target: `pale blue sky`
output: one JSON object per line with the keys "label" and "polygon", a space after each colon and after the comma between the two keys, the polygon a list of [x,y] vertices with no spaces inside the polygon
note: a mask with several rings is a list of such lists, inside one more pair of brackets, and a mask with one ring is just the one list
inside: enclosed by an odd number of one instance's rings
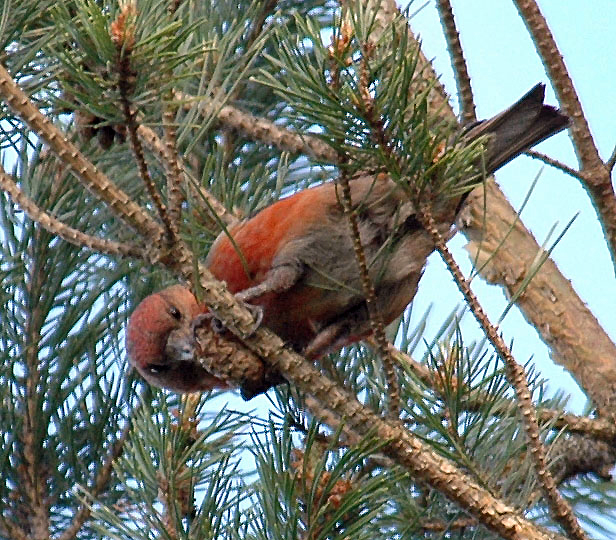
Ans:
{"label": "pale blue sky", "polygon": [[[612,338],[616,338],[616,319],[613,314],[616,301],[616,279],[596,216],[588,197],[577,180],[545,166],[522,217],[541,245],[554,224],[559,223],[559,232],[576,213],[580,215],[554,251],[553,258]],[[485,0],[453,0],[453,7],[470,71],[479,117],[487,117],[505,108],[538,82],[549,82],[525,27],[512,2]],[[609,156],[616,141],[616,106],[613,101],[615,75],[613,65],[616,54],[616,41],[613,36],[616,13],[616,2],[601,0],[590,3],[581,1],[545,0],[539,2],[568,66],[602,156]],[[552,389],[563,388],[563,371],[551,363],[547,349],[516,310],[509,314],[501,327],[507,339],[515,338],[514,353],[520,363],[532,356],[546,378],[553,381]],[[432,320],[436,323],[448,313],[460,297],[438,258],[432,257],[413,306],[418,316],[431,301],[434,305]],[[412,27],[422,38],[424,52],[432,59],[448,91],[455,94],[455,84],[433,0],[413,18]],[[542,164],[523,155],[497,173],[497,180],[514,206],[518,208]],[[567,133],[562,133],[540,145],[540,150],[576,168],[577,164]],[[497,319],[506,304],[503,293],[496,287],[477,283],[475,287],[493,320]],[[451,242],[460,261],[470,268],[462,247],[466,241],[460,235]],[[586,400],[578,392],[570,404],[573,410],[579,411]],[[547,102],[557,104],[553,91],[547,87]],[[575,393],[575,384],[569,383],[566,389]]]}

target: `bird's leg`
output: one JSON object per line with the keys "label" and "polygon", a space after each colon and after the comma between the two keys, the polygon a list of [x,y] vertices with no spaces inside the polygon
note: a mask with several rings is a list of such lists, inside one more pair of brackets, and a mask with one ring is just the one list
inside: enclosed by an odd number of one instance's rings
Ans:
{"label": "bird's leg", "polygon": [[[269,271],[264,281],[255,286],[242,290],[235,294],[235,298],[240,302],[253,314],[254,324],[248,335],[252,335],[260,326],[264,316],[264,312],[262,306],[250,303],[250,301],[270,292],[277,293],[283,292],[289,289],[296,283],[303,272],[300,264],[280,264]],[[211,320],[211,326],[214,331],[218,333],[223,333],[226,329],[224,324],[210,312],[199,315],[193,319],[192,326],[193,330],[201,325],[207,320]]]}
{"label": "bird's leg", "polygon": [[299,279],[303,272],[301,264],[282,264],[273,268],[268,272],[264,281],[255,286],[243,290],[235,294],[236,299],[244,304],[246,308],[250,310],[255,321],[253,328],[250,334],[253,334],[259,327],[263,319],[264,314],[261,306],[249,303],[250,301],[263,295],[269,293],[279,293],[284,292],[291,288]]}
{"label": "bird's leg", "polygon": [[303,355],[308,359],[316,359],[326,354],[328,350],[332,349],[335,344],[346,329],[346,325],[342,322],[338,322],[330,325],[319,331],[317,335],[313,338],[303,351]]}
{"label": "bird's leg", "polygon": [[237,299],[243,302],[248,302],[253,299],[268,293],[280,293],[289,290],[299,279],[304,271],[302,264],[292,263],[285,263],[276,266],[269,270],[264,280],[259,284],[241,291],[235,295]]}

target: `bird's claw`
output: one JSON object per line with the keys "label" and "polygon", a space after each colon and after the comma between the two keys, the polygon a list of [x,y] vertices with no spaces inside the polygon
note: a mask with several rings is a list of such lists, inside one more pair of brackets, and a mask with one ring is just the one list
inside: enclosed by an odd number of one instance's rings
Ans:
{"label": "bird's claw", "polygon": [[244,307],[250,311],[252,315],[254,320],[253,325],[250,330],[247,337],[254,335],[254,334],[260,326],[263,320],[264,315],[264,311],[262,306],[246,303],[244,303]]}
{"label": "bird's claw", "polygon": [[192,320],[191,324],[193,335],[195,334],[196,329],[202,326],[206,321],[210,321],[210,326],[213,331],[219,334],[223,333],[225,329],[224,324],[210,312],[207,313],[199,314]]}
{"label": "bird's claw", "polygon": [[[199,314],[191,321],[191,329],[194,336],[196,329],[202,326],[206,321],[210,321],[210,325],[213,331],[221,335],[226,329],[226,325],[212,313],[208,311],[208,313]],[[262,306],[242,302],[243,306],[251,312],[254,322],[247,334],[247,337],[252,336],[260,326],[263,320],[264,314]]]}

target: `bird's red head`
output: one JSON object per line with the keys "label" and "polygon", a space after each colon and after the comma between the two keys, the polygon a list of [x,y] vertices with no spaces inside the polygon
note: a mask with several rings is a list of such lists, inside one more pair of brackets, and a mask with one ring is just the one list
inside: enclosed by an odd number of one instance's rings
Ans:
{"label": "bird's red head", "polygon": [[126,348],[130,362],[145,379],[152,385],[180,392],[203,391],[218,387],[225,388],[226,384],[206,371],[195,358],[195,344],[192,325],[193,319],[205,310],[185,286],[175,285],[147,297],[140,303],[130,317],[126,331]]}

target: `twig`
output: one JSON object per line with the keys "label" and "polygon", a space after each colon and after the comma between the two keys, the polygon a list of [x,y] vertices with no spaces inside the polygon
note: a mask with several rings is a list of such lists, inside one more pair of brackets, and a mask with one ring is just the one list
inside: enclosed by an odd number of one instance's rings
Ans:
{"label": "twig", "polygon": [[573,83],[548,25],[535,0],[514,0],[517,7],[532,37],[537,50],[545,66],[563,108],[572,121],[570,130],[576,152],[580,162],[584,181],[597,212],[608,242],[611,258],[616,272],[616,196],[612,183],[609,167],[602,162]]}
{"label": "twig", "polygon": [[[214,212],[219,220],[229,227],[239,222],[239,219],[231,211],[227,210],[217,198],[204,188],[198,185],[189,178],[187,178],[189,184],[210,209]],[[166,159],[165,155],[166,151],[165,146],[156,133],[152,129],[140,124],[138,130],[138,134],[145,142],[152,151],[159,156],[160,160],[164,164]],[[184,175],[189,176],[184,165],[181,169]]]}
{"label": "twig", "polygon": [[455,75],[462,121],[462,125],[476,121],[476,113],[471,82],[467,65],[457,29],[451,4],[449,0],[438,0],[437,5],[440,18],[447,44]]}
{"label": "twig", "polygon": [[28,216],[31,220],[38,223],[51,234],[56,235],[69,243],[95,251],[113,256],[139,258],[144,258],[144,252],[140,247],[108,240],[89,235],[69,226],[50,215],[41,208],[24,193],[0,165],[0,188],[7,193],[11,198]]}
{"label": "twig", "polygon": [[581,172],[568,166],[562,162],[551,157],[543,153],[533,150],[529,150],[524,153],[528,156],[539,160],[543,162],[548,165],[560,170],[565,173],[579,180],[583,180],[585,176]]}
{"label": "twig", "polygon": [[612,471],[616,460],[616,450],[612,441],[608,442],[599,440],[583,435],[574,435],[557,440],[553,445],[554,453],[558,457],[551,466],[552,473],[559,483],[565,482],[576,476],[586,474],[593,474],[605,481],[613,481]]}
{"label": "twig", "polygon": [[[565,429],[569,432],[584,434],[611,443],[616,437],[616,425],[611,420],[602,418],[591,418],[570,414],[566,414],[559,410],[541,408],[536,410],[538,420],[543,424],[550,424],[553,429]],[[388,344],[389,351],[395,361],[410,371],[424,384],[439,394],[440,390],[435,382],[433,374],[425,365],[416,361],[409,355],[395,348],[392,344]],[[464,399],[462,405],[466,411],[476,411],[484,405],[489,396],[479,391],[475,391],[473,395]],[[512,402],[507,401],[504,406],[492,411],[492,414],[497,415],[502,411],[517,405]],[[368,343],[373,342],[369,338]]]}
{"label": "twig", "polygon": [[28,536],[22,528],[12,522],[5,514],[0,517],[0,534],[12,540],[31,540],[31,537]]}
{"label": "twig", "polygon": [[612,172],[616,163],[616,146],[613,150],[611,155],[607,162],[606,161],[606,166],[609,171]]}
{"label": "twig", "polygon": [[357,215],[353,210],[349,180],[344,172],[339,179],[342,192],[342,204],[344,213],[347,217],[353,242],[353,246],[360,273],[374,340],[376,342],[378,355],[382,362],[387,382],[388,396],[389,400],[388,407],[390,416],[397,418],[400,412],[400,396],[396,370],[389,351],[384,322],[378,307],[375,289],[369,274],[365,254],[360,237]]}
{"label": "twig", "polygon": [[182,182],[183,174],[179,164],[179,155],[177,149],[176,129],[174,124],[175,120],[175,108],[168,104],[164,105],[163,118],[163,127],[165,143],[164,161],[167,178],[167,194],[169,219],[173,232],[173,236],[177,237],[179,233],[179,227],[181,216],[181,207],[184,200],[184,196],[180,187]]}
{"label": "twig", "polygon": [[[378,355],[381,360],[387,383],[389,415],[393,418],[399,417],[400,409],[400,397],[398,381],[394,363],[389,352],[383,319],[379,310],[374,285],[369,274],[365,253],[361,240],[357,215],[353,208],[348,175],[343,168],[339,181],[342,193],[341,204],[348,221],[355,255],[360,275],[374,340]],[[361,107],[372,125],[374,136],[384,150],[388,151],[388,144],[381,123],[376,121],[374,113],[374,104],[369,91],[369,71],[367,63],[374,51],[374,45],[366,42],[363,46],[362,56],[360,61],[359,100]],[[345,31],[341,30],[340,40],[343,48],[350,37],[345,35]],[[337,87],[337,68],[332,69],[333,76],[331,84]],[[338,44],[334,43],[332,50],[334,55],[339,50]],[[342,155],[338,160],[343,163],[348,160]]]}
{"label": "twig", "polygon": [[503,339],[488,318],[446,245],[444,240],[437,228],[430,210],[425,206],[420,209],[419,215],[423,225],[431,236],[440,254],[447,266],[477,321],[505,364],[507,376],[515,391],[526,432],[531,454],[535,465],[535,470],[554,517],[570,535],[579,540],[587,540],[587,536],[581,528],[570,506],[562,497],[558,491],[554,480],[547,467],[545,449],[541,441],[539,427],[524,369],[516,362]]}
{"label": "twig", "polygon": [[159,225],[138,205],[132,201],[128,195],[121,190],[103,174],[95,168],[63,134],[36,108],[2,65],[0,65],[0,95],[3,96],[10,108],[43,140],[48,144],[51,149],[71,170],[78,177],[85,187],[106,204],[123,220],[146,238],[157,241],[162,231]]}
{"label": "twig", "polygon": [[133,82],[135,75],[131,68],[131,57],[135,39],[134,35],[135,25],[130,19],[135,9],[131,3],[123,5],[122,9],[112,24],[110,34],[116,48],[119,94],[130,143],[141,178],[164,226],[166,232],[168,244],[171,244],[177,240],[177,232],[174,228],[160,194],[149,173],[141,143],[137,135],[137,127],[136,114],[131,108],[130,97],[134,91]]}
{"label": "twig", "polygon": [[180,92],[175,92],[176,99],[184,103],[184,108],[188,110],[192,107],[191,102],[199,100],[197,107],[200,113],[204,116],[215,114],[221,125],[231,128],[236,129],[254,140],[273,145],[278,149],[296,154],[301,153],[318,161],[333,164],[337,163],[338,156],[334,149],[320,139],[314,136],[295,133],[283,127],[277,126],[272,122],[263,118],[258,118],[251,114],[228,105],[215,109],[213,104],[184,94]]}
{"label": "twig", "polygon": [[24,379],[24,413],[23,428],[19,434],[19,438],[22,445],[22,463],[18,468],[22,481],[19,486],[15,486],[28,506],[28,526],[30,535],[36,539],[48,538],[50,522],[50,503],[45,490],[50,472],[42,462],[43,441],[41,435],[41,415],[43,404],[40,398],[41,372],[39,353],[41,345],[41,333],[45,319],[43,310],[40,306],[43,285],[46,278],[48,247],[45,243],[37,241],[35,232],[34,243],[39,245],[34,248],[31,261],[33,270],[26,284],[28,301],[32,308],[27,311],[24,333],[24,349],[26,373]]}
{"label": "twig", "polygon": [[455,530],[462,529],[469,527],[476,527],[478,524],[476,519],[472,518],[461,518],[451,521],[421,520],[419,523],[420,527],[426,531],[433,532],[447,532]]}

